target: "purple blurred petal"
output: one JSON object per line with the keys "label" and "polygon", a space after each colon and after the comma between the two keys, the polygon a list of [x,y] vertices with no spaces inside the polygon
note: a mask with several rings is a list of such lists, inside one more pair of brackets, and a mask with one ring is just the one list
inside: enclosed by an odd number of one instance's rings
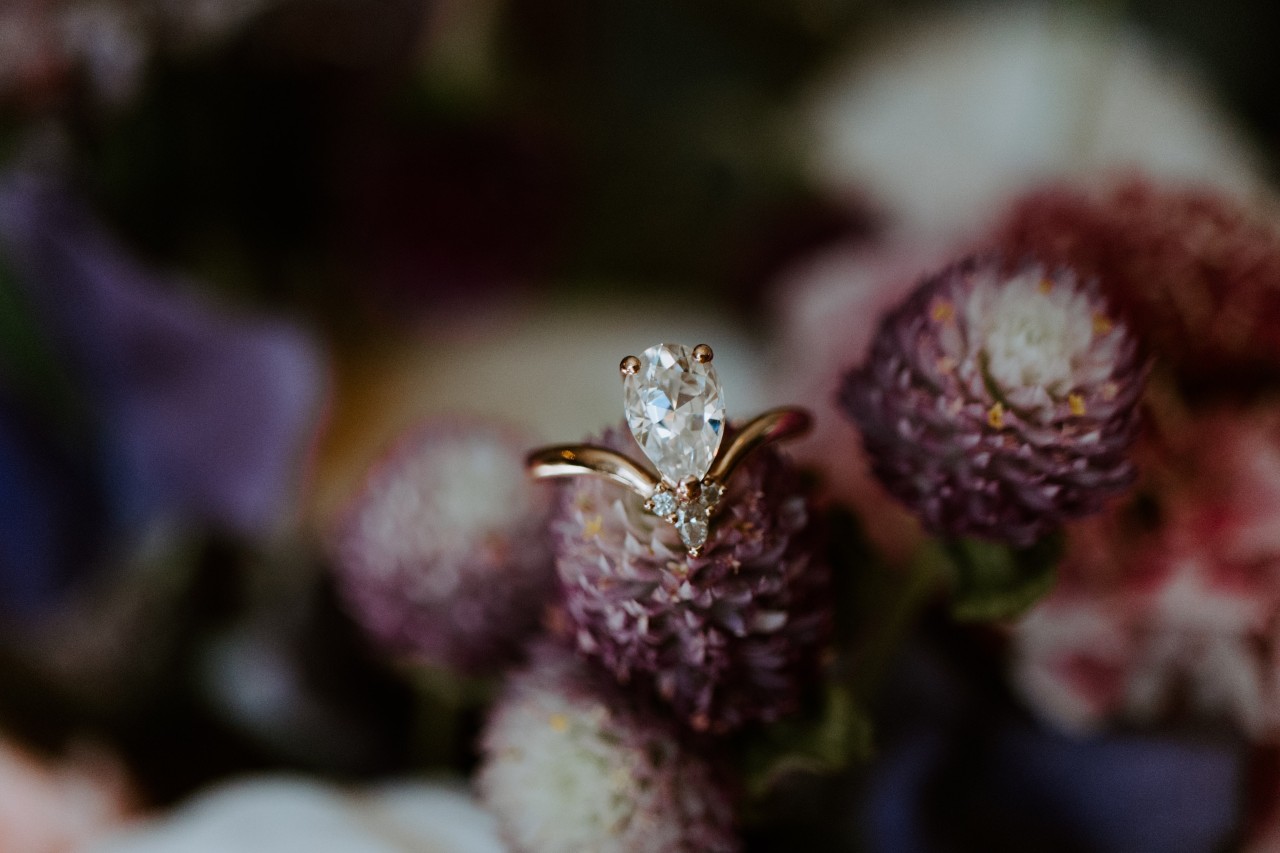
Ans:
{"label": "purple blurred petal", "polygon": [[1104,851],[1206,851],[1226,848],[1243,812],[1242,797],[1246,750],[1237,738],[1177,733],[1108,734],[1089,738],[1075,738],[1041,726],[1020,713],[989,680],[989,673],[973,672],[918,647],[897,665],[885,718],[884,747],[867,776],[858,813],[863,842],[868,850],[919,851],[981,850]]}
{"label": "purple blurred petal", "polygon": [[285,322],[238,316],[219,310],[175,282],[145,270],[113,242],[80,201],[57,183],[30,174],[0,175],[0,246],[6,251],[27,294],[54,341],[71,362],[99,416],[114,497],[126,521],[139,521],[158,513],[205,520],[245,533],[263,532],[281,517],[293,486],[303,444],[314,423],[324,386],[323,361],[317,346],[298,328]]}

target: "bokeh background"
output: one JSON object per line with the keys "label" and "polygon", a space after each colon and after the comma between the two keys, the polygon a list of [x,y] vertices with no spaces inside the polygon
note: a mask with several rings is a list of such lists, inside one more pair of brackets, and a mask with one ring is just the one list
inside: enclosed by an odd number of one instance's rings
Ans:
{"label": "bokeh background", "polygon": [[[954,245],[1037,182],[1125,169],[1205,183],[1245,197],[1265,193],[1280,156],[1280,63],[1272,3],[1256,0],[979,4],[845,0],[0,0],[0,850],[63,850],[125,831],[119,851],[210,849],[148,827],[226,781],[279,773],[323,800],[316,813],[360,812],[346,794],[409,778],[447,781],[388,789],[421,824],[392,849],[474,849],[463,836],[485,820],[464,794],[486,687],[402,665],[371,647],[335,595],[325,537],[369,466],[402,431],[427,415],[493,416],[534,441],[575,441],[618,418],[617,358],[662,339],[713,343],[732,415],[780,402],[828,408],[844,329],[823,317],[830,293],[869,275],[859,253],[910,236],[911,256],[874,263],[927,265],[928,245]],[[1208,849],[1240,843],[1262,813],[1247,800],[1280,770],[1275,754],[1246,751],[1233,731],[1155,741],[1138,733],[1082,742],[1031,721],[987,643],[928,611],[907,628],[885,615],[911,596],[910,583],[887,569],[857,582],[858,612],[884,631],[874,704],[909,709],[875,736],[889,760],[783,794],[748,837],[756,849],[784,849],[799,836],[816,849]],[[857,443],[848,426],[823,421],[806,457],[838,459]],[[281,827],[264,815],[260,849],[366,850],[335,829],[324,847],[271,846]],[[278,814],[308,814],[286,783],[244,795],[281,798]],[[967,744],[925,783],[917,769],[959,736]]]}

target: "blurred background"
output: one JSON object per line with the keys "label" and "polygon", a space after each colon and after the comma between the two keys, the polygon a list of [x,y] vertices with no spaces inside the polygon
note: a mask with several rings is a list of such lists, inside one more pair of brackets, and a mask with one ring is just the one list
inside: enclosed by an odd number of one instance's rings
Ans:
{"label": "blurred background", "polygon": [[[46,803],[48,826],[68,822],[65,785],[94,791],[90,814],[64,834],[147,819],[222,781],[270,771],[361,786],[416,773],[462,778],[473,767],[478,708],[455,695],[477,688],[449,682],[378,653],[348,616],[332,586],[325,537],[366,470],[394,437],[424,414],[495,416],[523,431],[530,441],[572,441],[617,420],[616,359],[661,339],[714,343],[732,415],[773,403],[827,404],[795,362],[822,360],[830,342],[810,330],[817,303],[800,303],[812,259],[910,237],[952,245],[1014,194],[1048,178],[1071,179],[1111,168],[1200,181],[1242,195],[1263,195],[1280,157],[1280,58],[1271,4],[1262,0],[974,4],[879,0],[0,0],[0,800]],[[963,708],[987,721],[1019,712],[982,644],[956,647],[926,617],[896,688],[911,706]],[[811,802],[783,802],[787,831],[764,828],[752,837],[761,850],[808,824],[830,849],[853,849],[857,824],[902,840],[877,849],[935,849],[909,834],[928,820],[855,775]],[[1280,761],[1244,764],[1222,745],[1129,766],[1115,751],[1093,756],[1119,766],[1157,767],[1160,760],[1239,791],[1248,772],[1273,774]],[[982,803],[940,805],[955,849],[998,849],[979,829]],[[0,806],[0,850],[73,849],[11,840],[44,813]],[[1246,812],[1236,799],[1205,820],[1231,838]],[[964,658],[954,707],[937,646]],[[1017,728],[995,738],[1006,759],[1029,745]],[[976,713],[973,691],[992,686],[1002,710]],[[1064,850],[1107,846],[1059,835]],[[1097,794],[1083,810],[1092,820],[1110,795]]]}

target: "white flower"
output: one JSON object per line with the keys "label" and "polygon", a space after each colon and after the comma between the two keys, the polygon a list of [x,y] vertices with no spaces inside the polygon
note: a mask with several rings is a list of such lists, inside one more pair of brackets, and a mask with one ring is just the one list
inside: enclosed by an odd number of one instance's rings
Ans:
{"label": "white flower", "polygon": [[93,752],[53,765],[43,763],[0,738],[0,851],[7,853],[77,850],[92,840],[101,837],[126,820],[130,807],[131,793],[122,769],[108,756]]}
{"label": "white flower", "polygon": [[974,219],[1033,182],[1105,170],[1137,168],[1157,176],[1213,183],[1234,191],[1251,192],[1262,185],[1256,157],[1192,69],[1152,49],[1144,39],[1073,11],[1046,4],[1008,4],[950,13],[880,39],[879,49],[858,56],[831,75],[812,100],[804,127],[816,179],[839,192],[869,191],[903,226],[941,234],[972,227]]}
{"label": "white flower", "polygon": [[498,816],[504,836],[525,853],[675,853],[735,849],[727,800],[702,762],[685,751],[670,728],[621,707],[614,694],[592,678],[570,652],[544,644],[534,654],[530,668],[512,678],[497,705],[482,740],[485,756],[478,783],[484,803]]}
{"label": "white flower", "polygon": [[493,821],[457,784],[407,783],[363,791],[349,791],[301,778],[267,777],[234,781],[204,792],[169,814],[89,848],[88,853],[328,853],[419,853],[436,850],[451,853],[501,853],[505,849],[497,836]]}

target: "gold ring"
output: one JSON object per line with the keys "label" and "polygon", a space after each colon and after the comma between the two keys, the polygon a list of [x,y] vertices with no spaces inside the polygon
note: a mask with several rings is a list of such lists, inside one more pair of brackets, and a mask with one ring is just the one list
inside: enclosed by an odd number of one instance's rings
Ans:
{"label": "gold ring", "polygon": [[724,403],[710,347],[704,343],[691,348],[679,344],[663,343],[647,348],[641,356],[628,356],[620,362],[627,425],[656,472],[609,448],[587,444],[550,446],[530,452],[525,463],[532,478],[598,476],[626,487],[643,499],[647,510],[675,525],[690,555],[696,557],[707,540],[709,528],[726,486],[745,457],[762,444],[799,436],[808,431],[812,420],[805,410],[787,407],[765,411],[734,431],[727,443],[722,443],[726,426]]}

